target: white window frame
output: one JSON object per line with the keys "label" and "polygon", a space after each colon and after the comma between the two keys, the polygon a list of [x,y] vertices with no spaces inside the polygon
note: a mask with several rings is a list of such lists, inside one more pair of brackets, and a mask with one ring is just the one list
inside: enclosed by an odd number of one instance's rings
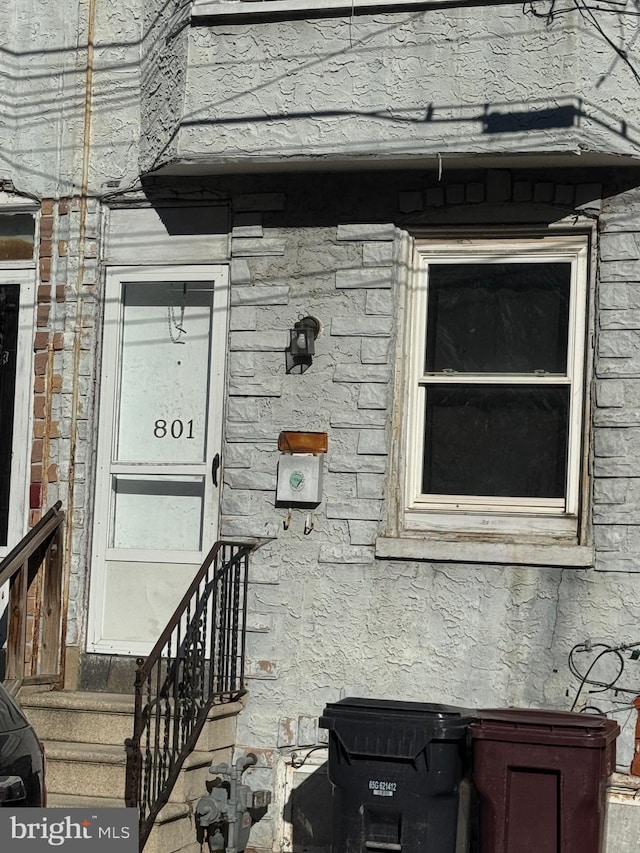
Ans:
{"label": "white window frame", "polygon": [[[552,537],[556,541],[576,542],[580,512],[585,400],[585,358],[589,248],[588,236],[583,234],[564,235],[559,236],[437,240],[418,240],[415,244],[414,267],[414,287],[409,295],[408,318],[409,367],[407,384],[403,449],[401,531],[408,533],[439,534],[456,532],[467,535]],[[562,499],[500,498],[481,496],[429,495],[420,494],[424,451],[425,388],[439,384],[469,383],[488,384],[532,384],[532,375],[497,374],[457,375],[424,373],[427,321],[428,275],[429,265],[432,261],[461,263],[536,262],[568,262],[572,263],[567,370],[566,375],[542,375],[538,384],[567,384],[571,387],[570,400],[566,494]]]}
{"label": "white window frame", "polygon": [[7,545],[0,545],[0,559],[8,553],[27,532],[27,512],[30,481],[31,406],[33,386],[33,343],[35,304],[35,273],[33,262],[10,262],[0,265],[0,284],[18,284],[20,289],[18,320],[18,332],[12,450],[12,459],[10,483],[10,506],[7,537]]}

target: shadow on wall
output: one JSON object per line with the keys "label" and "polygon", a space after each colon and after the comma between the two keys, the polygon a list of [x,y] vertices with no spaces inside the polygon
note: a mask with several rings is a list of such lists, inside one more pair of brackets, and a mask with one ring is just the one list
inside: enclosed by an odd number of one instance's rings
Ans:
{"label": "shadow on wall", "polygon": [[[289,794],[283,809],[284,837],[281,848],[284,853],[327,853],[331,850],[332,834],[332,788],[327,774],[328,763],[319,764],[297,768],[289,766],[287,784]],[[462,780],[460,788],[460,801],[456,831],[456,853],[479,853],[478,811],[469,775]],[[437,802],[433,801],[429,806],[437,808]]]}
{"label": "shadow on wall", "polygon": [[[225,115],[221,112],[211,117],[196,112],[183,117],[172,138],[185,128],[222,127],[273,125],[282,122],[289,125],[312,119],[316,122],[343,120],[352,122],[356,119],[373,121],[380,129],[387,125],[407,128],[406,138],[399,134],[395,140],[396,149],[405,142],[408,152],[418,140],[411,129],[416,127],[455,126],[457,131],[446,134],[443,130],[437,137],[429,136],[423,139],[423,155],[464,151],[465,133],[471,141],[478,133],[491,135],[574,129],[590,151],[603,154],[611,153],[609,147],[602,142],[602,134],[640,146],[640,125],[630,123],[627,115],[620,115],[577,94],[564,97],[564,104],[546,99],[531,99],[526,102],[447,103],[417,102],[408,106],[367,110],[337,106],[319,110],[308,109]],[[270,148],[265,137],[261,154],[299,153],[299,145],[296,141],[289,149],[279,140],[276,149]],[[322,147],[328,155],[334,153],[333,134],[325,141],[313,139],[315,151]],[[510,153],[537,153],[538,145],[531,148]],[[159,160],[155,167],[172,165]],[[297,139],[296,133],[289,132],[290,138]],[[466,153],[475,153],[473,147]]]}
{"label": "shadow on wall", "polygon": [[320,764],[304,764],[300,767],[291,766],[286,769],[289,776],[287,780],[289,793],[283,809],[283,818],[285,829],[285,836],[283,850],[289,853],[327,853],[331,844],[331,786],[327,773],[327,763]]}

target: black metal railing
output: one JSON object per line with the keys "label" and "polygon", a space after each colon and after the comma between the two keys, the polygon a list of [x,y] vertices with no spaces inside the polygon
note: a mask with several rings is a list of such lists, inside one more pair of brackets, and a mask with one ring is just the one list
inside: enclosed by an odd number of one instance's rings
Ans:
{"label": "black metal railing", "polygon": [[125,741],[127,760],[125,800],[127,806],[138,808],[140,817],[140,850],[142,850],[158,813],[167,801],[186,757],[194,748],[209,711],[215,702],[233,701],[245,693],[244,676],[248,558],[255,545],[216,542],[148,658],[139,658],[135,679],[135,716],[133,737]]}

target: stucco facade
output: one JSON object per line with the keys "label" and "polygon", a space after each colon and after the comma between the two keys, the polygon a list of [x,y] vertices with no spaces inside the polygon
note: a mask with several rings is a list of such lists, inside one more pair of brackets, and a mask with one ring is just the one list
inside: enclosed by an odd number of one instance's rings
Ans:
{"label": "stucco facade", "polygon": [[[227,332],[224,346],[219,526],[204,537],[265,540],[252,557],[247,648],[248,704],[240,719],[239,744],[261,755],[252,784],[272,788],[281,806],[288,795],[290,756],[323,743],[316,722],[326,703],[350,694],[485,707],[513,705],[570,709],[579,685],[567,666],[568,653],[577,643],[633,644],[638,637],[640,544],[640,356],[640,119],[635,41],[637,18],[616,7],[595,9],[591,17],[543,3],[362,9],[306,18],[295,12],[270,15],[267,1],[253,15],[219,18],[212,3],[34,3],[31,16],[0,3],[10,37],[0,56],[0,71],[10,83],[0,105],[0,212],[33,211],[37,228],[31,412],[26,524],[59,498],[69,513],[67,544],[69,603],[67,639],[80,686],[114,689],[125,685],[130,660],[87,651],[96,491],[100,479],[98,418],[110,333],[103,325],[105,276],[114,267],[209,264],[225,268],[229,283]],[[579,505],[573,534],[546,534],[544,520],[533,534],[416,533],[403,528],[409,333],[414,241],[446,234],[461,238],[581,234],[588,243],[582,438],[578,447]],[[328,433],[321,503],[315,508],[275,505],[279,435],[283,429]],[[313,361],[307,372],[287,374],[285,355],[293,322],[308,314],[321,321]],[[632,694],[606,691],[592,701],[620,721],[619,766],[628,768],[633,750]],[[279,807],[254,828],[253,846],[284,845]],[[628,659],[619,687],[635,690],[637,662]]]}

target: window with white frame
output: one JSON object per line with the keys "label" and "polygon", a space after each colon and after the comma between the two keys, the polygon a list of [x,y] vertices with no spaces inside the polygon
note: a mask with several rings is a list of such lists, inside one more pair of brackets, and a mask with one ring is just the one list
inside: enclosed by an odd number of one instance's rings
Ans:
{"label": "window with white frame", "polygon": [[416,244],[416,278],[409,311],[411,356],[405,446],[403,529],[407,530],[440,531],[452,528],[486,533],[525,529],[533,533],[575,536],[579,511],[582,454],[588,238],[582,235],[521,239],[464,239],[439,242],[424,240]]}

